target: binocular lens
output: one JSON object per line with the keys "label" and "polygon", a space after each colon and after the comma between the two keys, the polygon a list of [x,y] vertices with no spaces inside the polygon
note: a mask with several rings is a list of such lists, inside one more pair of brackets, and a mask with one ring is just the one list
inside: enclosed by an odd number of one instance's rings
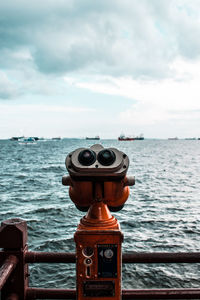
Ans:
{"label": "binocular lens", "polygon": [[100,151],[98,155],[98,159],[99,163],[103,164],[101,165],[107,166],[111,165],[115,162],[116,158],[115,154],[112,150],[106,149],[101,151]]}
{"label": "binocular lens", "polygon": [[89,149],[84,149],[86,150],[83,150],[79,153],[78,158],[78,160],[82,165],[87,166],[92,165],[96,160],[96,156],[95,152]]}

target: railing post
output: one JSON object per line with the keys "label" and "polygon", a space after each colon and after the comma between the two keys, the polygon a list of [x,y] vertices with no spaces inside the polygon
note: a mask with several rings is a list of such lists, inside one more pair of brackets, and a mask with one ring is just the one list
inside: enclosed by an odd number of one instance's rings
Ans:
{"label": "railing post", "polygon": [[18,258],[18,262],[16,268],[9,277],[7,281],[2,289],[1,294],[1,300],[15,299],[26,300],[26,292],[28,285],[28,266],[25,262],[25,253],[27,250],[27,225],[25,221],[20,219],[9,219],[1,223],[0,232],[0,248],[3,248],[5,254],[5,258],[10,255],[14,255]]}

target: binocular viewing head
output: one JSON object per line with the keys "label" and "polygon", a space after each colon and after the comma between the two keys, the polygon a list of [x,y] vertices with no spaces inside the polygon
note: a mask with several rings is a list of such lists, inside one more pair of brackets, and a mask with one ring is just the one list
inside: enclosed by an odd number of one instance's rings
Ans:
{"label": "binocular viewing head", "polygon": [[109,206],[110,211],[117,211],[121,209],[128,197],[129,193],[128,185],[134,185],[134,178],[127,178],[126,175],[129,165],[129,160],[127,155],[115,148],[104,148],[102,145],[96,144],[88,148],[80,148],[68,154],[65,161],[66,167],[69,173],[69,176],[63,176],[62,184],[70,186],[69,193],[71,199],[79,210],[83,211],[87,211],[90,206],[96,201],[102,201]]}
{"label": "binocular viewing head", "polygon": [[70,175],[73,180],[100,181],[105,181],[108,179],[116,180],[125,176],[129,165],[129,160],[127,156],[122,152],[114,148],[104,148],[100,144],[96,144],[89,148],[80,148],[74,151],[67,156],[66,161],[66,167]]}

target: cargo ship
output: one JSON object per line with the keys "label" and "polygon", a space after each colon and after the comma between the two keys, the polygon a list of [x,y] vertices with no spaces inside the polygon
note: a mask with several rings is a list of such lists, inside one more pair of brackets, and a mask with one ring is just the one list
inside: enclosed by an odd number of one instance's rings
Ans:
{"label": "cargo ship", "polygon": [[169,140],[178,140],[178,137],[171,137],[169,138],[167,139]]}
{"label": "cargo ship", "polygon": [[139,136],[132,137],[128,137],[123,134],[121,134],[118,138],[119,141],[127,141],[140,140],[144,140],[144,136],[142,134]]}
{"label": "cargo ship", "polygon": [[86,137],[86,140],[100,140],[100,136],[96,136],[94,137]]}

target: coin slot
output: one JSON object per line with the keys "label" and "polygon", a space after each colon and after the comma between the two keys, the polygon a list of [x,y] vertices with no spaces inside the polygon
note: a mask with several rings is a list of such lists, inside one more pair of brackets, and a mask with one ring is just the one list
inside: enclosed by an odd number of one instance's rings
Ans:
{"label": "coin slot", "polygon": [[91,273],[90,271],[90,267],[88,266],[87,265],[86,272],[86,276],[89,277],[90,277]]}

